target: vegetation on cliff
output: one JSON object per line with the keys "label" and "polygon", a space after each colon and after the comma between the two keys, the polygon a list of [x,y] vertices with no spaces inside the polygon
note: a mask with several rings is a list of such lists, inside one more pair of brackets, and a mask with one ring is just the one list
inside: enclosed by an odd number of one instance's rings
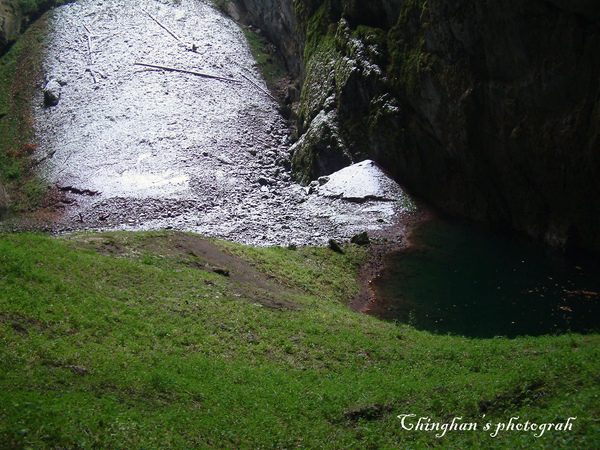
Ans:
{"label": "vegetation on cliff", "polygon": [[18,0],[18,4],[25,15],[30,16],[37,16],[42,12],[50,8],[55,6],[59,6],[74,0]]}
{"label": "vegetation on cliff", "polygon": [[263,77],[271,91],[276,91],[277,85],[285,75],[285,70],[273,44],[269,43],[263,36],[250,29],[243,29],[244,33],[248,42],[250,50]]}
{"label": "vegetation on cliff", "polygon": [[46,191],[44,184],[34,170],[34,164],[31,157],[36,149],[34,134],[32,112],[32,103],[35,95],[40,91],[43,78],[41,71],[41,42],[44,37],[45,23],[37,22],[0,60],[0,180],[6,187],[12,210],[27,210],[38,204]]}
{"label": "vegetation on cliff", "polygon": [[[299,181],[306,182],[349,163],[371,157],[382,160],[393,147],[397,151],[405,145],[399,97],[401,92],[418,90],[422,72],[429,70],[433,58],[422,51],[422,46],[413,47],[413,42],[406,40],[403,31],[407,23],[425,14],[426,2],[403,2],[397,22],[393,27],[375,23],[368,25],[354,21],[346,12],[347,5],[336,2],[322,2],[318,7],[313,3],[296,1],[296,10],[306,34],[304,56],[306,67],[306,76],[298,113],[300,134],[306,133],[297,147],[294,167]],[[316,132],[310,122],[324,110],[330,118],[327,128],[333,132]],[[336,147],[331,145],[332,137],[340,144]],[[327,164],[327,158],[333,163]]]}
{"label": "vegetation on cliff", "polygon": [[35,95],[40,92],[44,82],[41,70],[42,48],[47,22],[43,21],[34,22],[42,13],[53,7],[67,3],[72,0],[18,0],[14,5],[19,11],[13,18],[24,21],[16,27],[26,32],[15,42],[8,42],[0,51],[0,188],[6,191],[5,201],[0,203],[0,207],[9,206],[12,211],[25,211],[38,207],[48,193],[46,184],[36,172],[32,157],[37,147],[34,136],[34,125],[31,110]]}

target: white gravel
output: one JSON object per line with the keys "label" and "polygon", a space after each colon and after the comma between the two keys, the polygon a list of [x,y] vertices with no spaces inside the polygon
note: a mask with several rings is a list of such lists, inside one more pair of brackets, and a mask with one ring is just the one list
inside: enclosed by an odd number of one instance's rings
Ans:
{"label": "white gravel", "polygon": [[[45,108],[41,90],[35,108],[39,159],[50,182],[67,191],[75,201],[57,228],[66,231],[78,229],[152,229],[175,228],[256,245],[325,244],[329,238],[343,240],[364,230],[377,230],[395,223],[398,214],[406,210],[405,201],[356,203],[314,194],[292,182],[289,170],[291,131],[280,115],[276,103],[264,91],[267,87],[260,77],[241,28],[203,1],[81,0],[53,10],[44,66],[46,81],[55,80],[62,84],[59,104]],[[240,83],[133,65],[141,62],[236,79]]]}

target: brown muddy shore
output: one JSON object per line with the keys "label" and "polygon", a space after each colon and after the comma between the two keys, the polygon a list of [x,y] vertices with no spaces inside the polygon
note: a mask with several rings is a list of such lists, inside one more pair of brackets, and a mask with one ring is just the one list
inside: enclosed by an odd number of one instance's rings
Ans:
{"label": "brown muddy shore", "polygon": [[360,313],[371,314],[381,300],[376,295],[372,288],[372,282],[379,276],[385,267],[390,254],[406,250],[413,245],[411,241],[414,229],[423,222],[434,219],[436,215],[432,209],[423,203],[419,203],[418,212],[401,214],[394,226],[376,232],[371,235],[371,243],[372,259],[360,270],[359,279],[361,288],[359,294],[349,305],[352,310]]}

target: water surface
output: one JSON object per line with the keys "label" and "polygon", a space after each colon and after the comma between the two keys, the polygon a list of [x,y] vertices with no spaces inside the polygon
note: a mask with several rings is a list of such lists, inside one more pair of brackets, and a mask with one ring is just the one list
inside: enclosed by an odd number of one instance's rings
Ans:
{"label": "water surface", "polygon": [[600,266],[595,260],[575,261],[549,254],[545,249],[518,237],[495,234],[473,225],[434,220],[421,225],[413,236],[414,246],[405,252],[388,255],[387,268],[371,284],[378,299],[373,306],[372,313],[383,318],[411,324],[420,329],[444,334],[449,333],[475,337],[482,337],[554,334],[570,331],[583,332],[599,330],[600,306]]}

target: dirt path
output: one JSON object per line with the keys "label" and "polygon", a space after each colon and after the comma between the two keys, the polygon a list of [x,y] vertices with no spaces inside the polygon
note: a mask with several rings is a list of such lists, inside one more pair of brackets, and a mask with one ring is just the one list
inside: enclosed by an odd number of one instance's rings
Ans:
{"label": "dirt path", "polygon": [[229,288],[235,292],[235,296],[271,309],[299,309],[299,305],[290,299],[299,292],[275,281],[269,276],[261,272],[242,259],[231,254],[208,239],[200,236],[174,231],[160,232],[158,236],[131,239],[131,235],[118,235],[107,233],[72,235],[66,238],[84,248],[89,248],[106,255],[116,257],[135,258],[142,254],[148,253],[162,257],[172,257],[177,256],[178,260],[185,262],[192,269],[216,273],[227,278]]}

